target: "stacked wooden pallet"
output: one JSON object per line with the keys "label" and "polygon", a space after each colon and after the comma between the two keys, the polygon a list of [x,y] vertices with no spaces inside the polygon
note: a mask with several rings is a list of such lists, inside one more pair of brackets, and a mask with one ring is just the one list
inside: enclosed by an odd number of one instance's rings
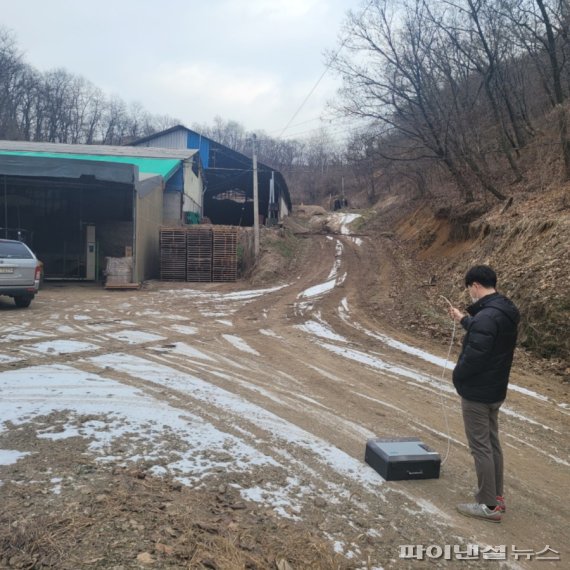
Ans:
{"label": "stacked wooden pallet", "polygon": [[237,277],[237,228],[232,226],[193,225],[179,228],[162,228],[160,234],[160,254],[161,280],[170,280],[200,282],[220,282],[235,281]]}
{"label": "stacked wooden pallet", "polygon": [[160,232],[160,274],[161,280],[174,281],[186,281],[186,268],[187,264],[186,255],[186,235],[185,228],[163,228]]}
{"label": "stacked wooden pallet", "polygon": [[187,281],[196,282],[212,282],[212,230],[210,226],[202,226],[198,225],[187,228],[186,239],[187,248],[186,253],[187,266],[186,277]]}
{"label": "stacked wooden pallet", "polygon": [[212,230],[213,236],[213,261],[212,276],[214,282],[222,282],[235,281],[237,278],[237,232],[235,227],[229,226],[213,226]]}

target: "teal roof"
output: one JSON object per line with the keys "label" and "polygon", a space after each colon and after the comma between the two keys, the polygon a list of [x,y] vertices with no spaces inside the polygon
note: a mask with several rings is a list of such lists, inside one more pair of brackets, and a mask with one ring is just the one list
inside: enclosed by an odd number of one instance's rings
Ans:
{"label": "teal roof", "polygon": [[0,150],[0,155],[26,156],[46,158],[81,160],[105,162],[131,164],[137,166],[140,173],[156,174],[161,175],[165,181],[169,179],[179,166],[182,160],[172,159],[139,157],[102,155],[78,154],[40,152],[14,151]]}

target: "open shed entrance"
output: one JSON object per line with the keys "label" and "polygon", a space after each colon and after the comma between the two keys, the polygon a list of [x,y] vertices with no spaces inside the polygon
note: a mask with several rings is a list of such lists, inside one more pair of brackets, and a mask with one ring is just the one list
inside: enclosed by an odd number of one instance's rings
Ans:
{"label": "open shed entrance", "polygon": [[44,264],[44,274],[46,279],[99,279],[104,257],[123,257],[127,246],[133,247],[133,186],[124,183],[102,182],[88,176],[77,179],[61,178],[8,176],[0,178],[0,237],[25,240]]}

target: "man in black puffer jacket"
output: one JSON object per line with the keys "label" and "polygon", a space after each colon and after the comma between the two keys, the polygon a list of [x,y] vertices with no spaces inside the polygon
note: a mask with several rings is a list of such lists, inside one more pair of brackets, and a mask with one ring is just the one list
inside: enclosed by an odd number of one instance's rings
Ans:
{"label": "man in black puffer jacket", "polygon": [[478,490],[476,494],[476,503],[457,505],[461,514],[499,523],[505,510],[503,487],[503,460],[498,431],[498,411],[505,399],[517,336],[518,325],[520,318],[518,309],[510,300],[496,292],[497,276],[489,266],[481,265],[470,268],[465,277],[465,285],[473,302],[467,309],[469,316],[454,307],[450,308],[450,314],[467,331],[463,341],[463,347],[453,374],[453,383],[462,400],[462,408],[465,430],[471,452],[474,458],[478,482]]}

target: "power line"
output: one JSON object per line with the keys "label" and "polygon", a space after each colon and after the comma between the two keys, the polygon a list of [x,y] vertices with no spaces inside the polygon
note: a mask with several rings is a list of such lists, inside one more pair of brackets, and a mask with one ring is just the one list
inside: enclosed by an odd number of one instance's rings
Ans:
{"label": "power line", "polygon": [[[338,57],[341,51],[349,39],[349,35],[342,41],[340,46],[331,59],[326,65],[324,70],[293,115],[279,135],[280,139],[303,108],[318,86],[332,65]],[[362,19],[366,12],[375,0],[371,0],[362,11],[358,19]]]}
{"label": "power line", "polygon": [[[356,126],[352,126],[343,127],[337,124],[333,129],[325,131],[330,135],[333,136],[344,132],[349,133],[361,133],[366,131],[370,127],[367,125]],[[298,132],[287,136],[293,138],[312,133],[316,133],[320,131],[320,129],[312,129],[304,131]],[[291,139],[285,138],[285,141]]]}
{"label": "power line", "polygon": [[[319,115],[319,116],[296,123],[294,125],[290,125],[290,127],[295,127],[299,126],[316,121],[323,121],[322,116]],[[282,131],[282,129],[273,129],[275,130],[268,131],[267,135],[268,134],[276,133]]]}

